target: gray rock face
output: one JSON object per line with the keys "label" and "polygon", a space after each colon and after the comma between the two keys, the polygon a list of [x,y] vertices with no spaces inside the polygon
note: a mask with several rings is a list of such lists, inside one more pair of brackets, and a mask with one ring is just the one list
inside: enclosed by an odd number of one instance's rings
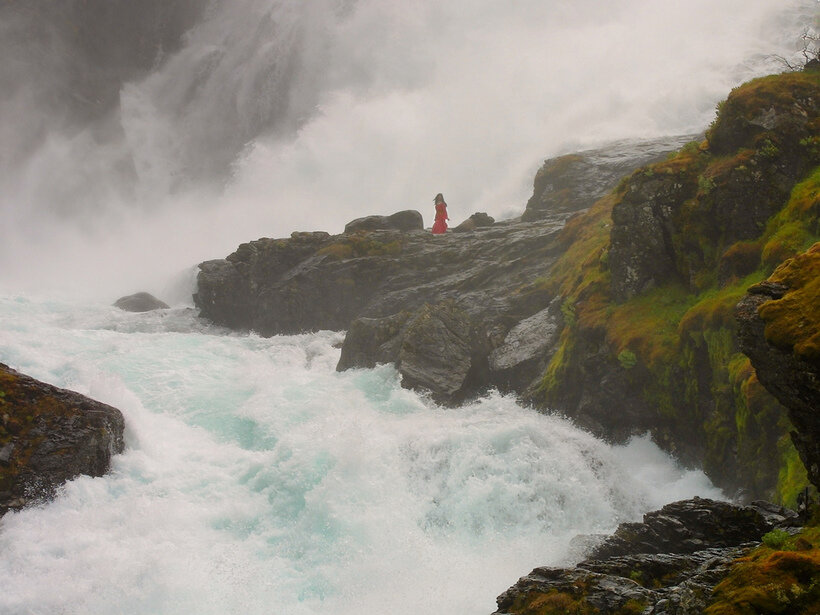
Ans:
{"label": "gray rock face", "polygon": [[[510,328],[548,306],[552,298],[534,287],[532,282],[547,273],[559,251],[556,240],[564,219],[560,216],[531,223],[500,223],[471,232],[432,237],[429,233],[381,230],[334,236],[323,234],[297,234],[288,239],[263,239],[243,245],[226,259],[201,263],[195,302],[202,315],[216,323],[238,329],[251,329],[263,335],[323,329],[348,330],[338,368],[369,367],[378,362],[397,362],[406,383],[432,390],[437,398],[455,400],[487,387],[495,377],[486,368],[489,351],[502,343]],[[442,376],[424,354],[430,345],[447,354],[450,374]],[[480,383],[472,376],[480,371],[490,379]],[[421,375],[422,363],[431,366],[429,375]]]}
{"label": "gray rock face", "polygon": [[589,207],[617,185],[619,180],[641,166],[662,160],[666,155],[698,137],[697,134],[659,139],[645,140],[626,140],[610,144],[603,148],[591,149],[546,160],[535,176],[533,194],[528,201],[522,221],[536,220],[555,213],[572,213]]}
{"label": "gray rock face", "polygon": [[140,292],[131,295],[122,297],[115,302],[114,306],[126,311],[137,312],[145,312],[160,309],[169,309],[168,305],[147,292]]}
{"label": "gray rock face", "polygon": [[431,391],[435,399],[451,403],[459,400],[469,393],[486,384],[486,359],[488,350],[487,333],[451,300],[431,306],[426,305],[415,313],[404,332],[398,358],[397,367],[402,376],[402,385],[413,388],[420,387]]}
{"label": "gray rock face", "polygon": [[559,300],[553,300],[550,306],[521,321],[508,332],[502,343],[491,352],[488,358],[490,372],[495,373],[495,382],[502,390],[527,390],[543,372],[545,357],[550,356],[550,350],[556,342],[562,326]]}
{"label": "gray rock face", "polygon": [[763,534],[778,526],[796,525],[797,513],[765,502],[758,502],[746,508],[698,497],[689,500],[673,503],[645,515],[643,523],[621,524],[615,534],[606,540],[573,569],[538,567],[499,597],[497,615],[530,611],[523,609],[548,595],[559,601],[562,594],[568,599],[597,609],[602,613],[612,613],[629,606],[647,615],[700,615],[707,606],[713,589],[726,575],[732,562],[758,544]]}
{"label": "gray rock face", "polygon": [[650,177],[642,180],[635,178],[630,183],[628,191],[620,203],[613,208],[612,215],[613,223],[609,256],[613,295],[616,300],[623,301],[652,288],[659,283],[680,278],[676,261],[675,247],[672,238],[674,231],[674,216],[683,202],[694,195],[696,187],[692,180],[682,177]]}
{"label": "gray rock face", "polygon": [[374,215],[364,217],[353,220],[346,225],[344,231],[345,234],[353,233],[359,231],[390,230],[406,231],[423,230],[423,220],[422,216],[418,211],[412,210],[404,210],[388,216]]}
{"label": "gray rock face", "polygon": [[38,381],[0,364],[0,389],[4,394],[0,400],[0,413],[5,435],[0,436],[0,516],[11,509],[19,509],[29,504],[51,498],[62,483],[79,475],[101,476],[108,471],[112,455],[122,452],[124,445],[123,439],[124,421],[120,411],[110,406],[97,402],[77,393],[61,389]]}

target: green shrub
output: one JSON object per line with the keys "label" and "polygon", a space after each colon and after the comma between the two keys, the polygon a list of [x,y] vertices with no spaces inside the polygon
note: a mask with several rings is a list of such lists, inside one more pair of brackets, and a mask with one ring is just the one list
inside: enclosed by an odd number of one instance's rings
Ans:
{"label": "green shrub", "polygon": [[771,549],[780,550],[790,536],[789,533],[779,528],[776,528],[763,536],[762,540],[765,545]]}

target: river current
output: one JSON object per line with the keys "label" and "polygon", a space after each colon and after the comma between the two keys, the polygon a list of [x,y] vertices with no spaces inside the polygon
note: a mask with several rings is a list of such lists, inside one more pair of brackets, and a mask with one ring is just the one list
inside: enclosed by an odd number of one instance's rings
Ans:
{"label": "river current", "polygon": [[490,613],[496,596],[535,566],[569,563],[580,556],[569,544],[574,535],[606,532],[670,501],[695,495],[722,497],[701,472],[683,470],[644,437],[616,447],[595,438],[563,418],[521,407],[514,399],[495,393],[456,409],[441,408],[417,393],[402,388],[393,367],[335,372],[342,332],[328,332],[267,338],[227,332],[201,322],[192,308],[182,307],[142,314],[127,313],[106,305],[10,294],[0,297],[0,361],[39,379],[77,391],[121,409],[126,419],[126,448],[104,478],[80,477],[68,483],[54,502],[7,515],[0,522],[0,612],[10,615],[36,613],[219,614]]}

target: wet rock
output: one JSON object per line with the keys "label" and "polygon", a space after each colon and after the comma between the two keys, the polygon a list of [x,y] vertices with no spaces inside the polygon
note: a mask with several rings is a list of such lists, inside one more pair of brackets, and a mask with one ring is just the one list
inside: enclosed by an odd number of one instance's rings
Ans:
{"label": "wet rock", "polygon": [[139,292],[131,295],[122,297],[115,302],[114,306],[126,311],[135,312],[145,312],[160,309],[168,309],[169,305],[158,299],[149,293],[145,292]]}
{"label": "wet rock", "polygon": [[473,214],[466,220],[452,229],[453,232],[469,232],[481,228],[492,226],[495,222],[494,218],[483,212],[479,212]]}
{"label": "wet rock", "polygon": [[644,140],[625,140],[609,144],[603,147],[560,156],[546,160],[535,176],[533,194],[527,203],[522,220],[527,221],[540,219],[558,213],[572,213],[589,207],[613,188],[625,176],[640,167],[661,160],[668,154],[700,136],[687,135],[660,139]]}
{"label": "wet rock", "polygon": [[615,534],[593,548],[590,555],[574,568],[537,568],[499,596],[496,615],[538,612],[537,608],[548,607],[543,612],[581,612],[593,608],[602,613],[631,612],[649,615],[700,615],[709,603],[714,588],[728,573],[733,562],[759,544],[760,538],[777,524],[791,524],[797,515],[793,512],[762,501],[746,508],[707,499],[695,498],[671,504],[645,515],[643,523],[622,523]]}
{"label": "wet rock", "polygon": [[411,315],[410,312],[404,311],[397,314],[382,318],[357,318],[351,324],[346,335],[337,369],[339,371],[357,367],[370,368],[382,363],[397,363],[402,343],[402,335],[406,328],[406,324]]}
{"label": "wet rock", "polygon": [[123,439],[124,421],[120,411],[110,406],[97,402],[77,393],[51,386],[19,373],[0,363],[0,410],[3,414],[3,431],[0,437],[0,455],[2,459],[0,470],[0,516],[11,509],[18,509],[30,504],[52,498],[61,484],[79,475],[100,476],[108,471],[112,455],[122,452],[124,445]]}
{"label": "wet rock", "polygon": [[[429,234],[381,230],[332,236],[294,237],[287,239],[262,239],[242,245],[226,259],[201,263],[195,302],[202,316],[224,326],[266,335],[324,329],[348,330],[338,368],[368,367],[380,362],[397,362],[407,331],[406,324],[420,317],[421,311],[448,301],[475,323],[481,323],[481,335],[467,343],[477,354],[473,365],[486,365],[489,352],[502,342],[511,328],[548,306],[552,298],[532,283],[547,272],[558,254],[557,238],[564,220],[559,218],[529,223],[498,223],[477,233],[445,234],[432,241]],[[473,386],[475,393],[486,388],[493,378],[479,384],[468,377],[454,396],[460,398]],[[404,380],[422,388],[426,379],[409,373]],[[451,386],[436,387],[437,395],[448,396],[454,394]],[[521,382],[510,373],[503,377]]]}
{"label": "wet rock", "polygon": [[543,373],[545,357],[551,356],[551,350],[557,340],[562,324],[560,300],[555,300],[547,307],[518,323],[507,333],[502,344],[494,349],[488,357],[489,367],[496,385],[503,390],[527,390],[538,377]]}
{"label": "wet rock", "polygon": [[423,220],[422,216],[418,211],[412,210],[404,210],[388,216],[374,215],[364,217],[356,219],[350,222],[345,226],[344,233],[349,234],[359,231],[392,230],[404,231],[423,230]]}
{"label": "wet rock", "polygon": [[408,323],[401,345],[397,367],[402,376],[402,385],[411,388],[422,388],[430,391],[436,400],[449,403],[457,402],[473,389],[470,384],[486,382],[486,362],[487,350],[486,333],[466,312],[458,308],[452,300],[438,304],[426,306],[417,312]]}
{"label": "wet rock", "polygon": [[[589,554],[589,559],[605,559],[617,556],[641,553],[672,553],[683,554],[696,552],[707,548],[735,546],[749,541],[759,541],[763,534],[774,528],[772,512],[769,508],[760,509],[757,505],[742,506],[696,497],[690,500],[672,503],[645,515],[641,523],[622,523],[615,533]],[[781,509],[781,519],[787,519],[786,509]],[[789,518],[796,522],[796,516]]]}

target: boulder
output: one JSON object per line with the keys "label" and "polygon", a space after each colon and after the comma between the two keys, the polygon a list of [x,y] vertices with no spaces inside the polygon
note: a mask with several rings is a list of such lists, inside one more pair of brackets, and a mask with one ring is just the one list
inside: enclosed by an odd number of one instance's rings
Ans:
{"label": "boulder", "polygon": [[378,215],[372,215],[356,219],[350,222],[345,226],[344,233],[348,234],[360,231],[389,230],[405,231],[424,230],[422,214],[415,210],[404,210],[388,216]]}
{"label": "boulder", "polygon": [[61,484],[79,475],[100,476],[108,471],[112,455],[122,452],[124,445],[123,436],[124,420],[119,410],[88,398],[80,394],[43,383],[0,364],[0,419],[3,425],[0,434],[0,514],[52,498]]}
{"label": "boulder", "polygon": [[406,330],[406,324],[411,315],[410,312],[404,311],[397,314],[382,318],[369,318],[363,317],[355,319],[350,325],[343,344],[340,359],[337,365],[337,372],[352,368],[371,368],[382,363],[396,363],[399,359],[403,332]]}
{"label": "boulder", "polygon": [[502,390],[522,391],[531,388],[532,383],[543,374],[545,357],[552,356],[551,351],[558,338],[563,324],[560,309],[560,300],[553,300],[550,306],[521,321],[509,330],[501,344],[492,350],[488,358],[489,368],[494,378],[494,383]]}
{"label": "boulder", "polygon": [[145,312],[160,309],[168,309],[169,305],[158,299],[149,293],[145,292],[140,292],[119,298],[113,305],[123,310],[133,312]]}
{"label": "boulder", "polygon": [[409,388],[422,388],[430,391],[434,399],[443,402],[457,402],[472,390],[470,385],[475,382],[486,382],[487,337],[485,332],[470,317],[466,312],[458,308],[453,300],[425,306],[416,313],[408,323],[402,339],[397,365],[402,377],[402,385]]}
{"label": "boulder", "polygon": [[466,220],[452,229],[453,232],[468,232],[473,231],[479,228],[489,227],[493,225],[495,222],[494,218],[483,212],[478,212],[473,214]]}

